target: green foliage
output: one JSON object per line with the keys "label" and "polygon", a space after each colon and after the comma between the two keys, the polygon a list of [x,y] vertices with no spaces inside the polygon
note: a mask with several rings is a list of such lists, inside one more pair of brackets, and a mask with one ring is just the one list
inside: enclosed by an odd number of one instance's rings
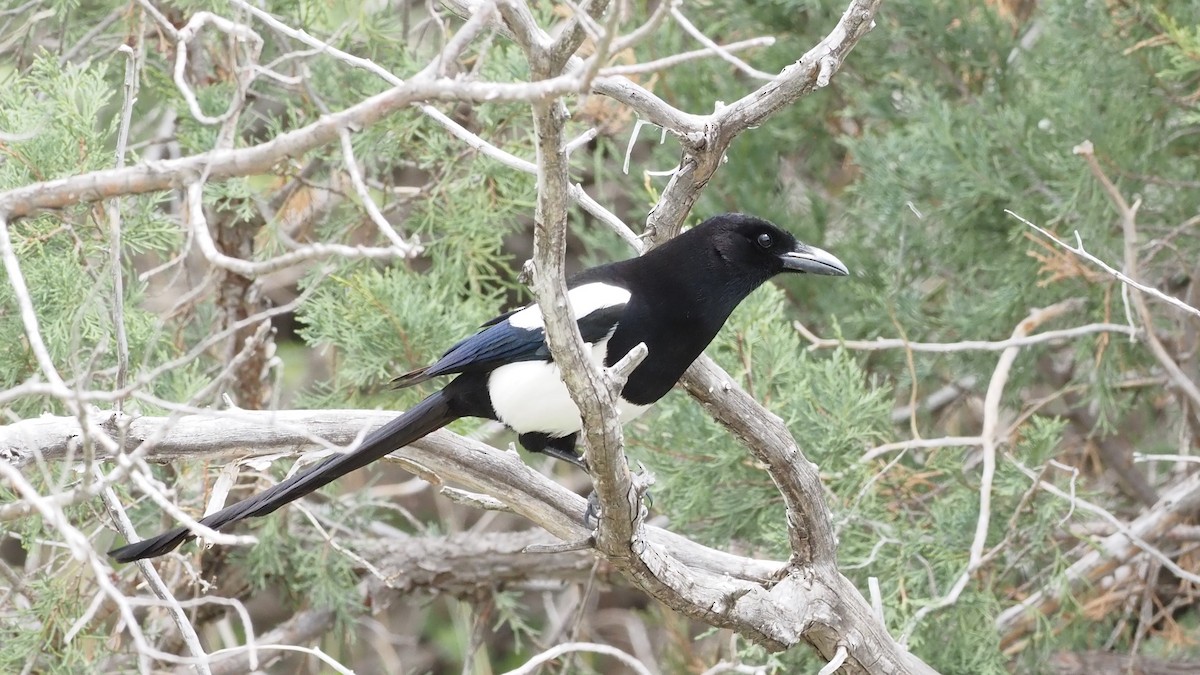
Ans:
{"label": "green foliage", "polygon": [[9,133],[29,135],[29,139],[12,148],[6,147],[6,161],[0,164],[0,185],[5,189],[109,166],[112,157],[104,151],[115,124],[98,125],[97,121],[112,95],[104,65],[60,67],[53,56],[42,53],[27,71],[7,84],[5,96],[0,104],[0,124]]}
{"label": "green foliage", "polygon": [[[0,667],[6,672],[20,672],[35,654],[54,667],[44,672],[60,673],[85,672],[92,663],[92,652],[103,647],[107,637],[102,630],[85,628],[75,634],[71,643],[64,643],[63,639],[74,627],[75,622],[87,611],[93,591],[87,581],[87,573],[78,567],[81,563],[71,563],[61,575],[43,576],[30,579],[24,589],[24,596],[32,600],[32,606],[20,609],[13,621],[0,626]],[[18,628],[21,626],[36,626],[35,630]]]}
{"label": "green foliage", "polygon": [[[872,388],[856,362],[842,351],[829,358],[813,357],[803,350],[800,339],[789,327],[783,292],[773,286],[758,291],[738,309],[709,351],[739,382],[785,420],[806,455],[821,466],[825,475],[863,474],[869,470],[854,463],[862,448],[875,445],[886,426],[890,401],[886,387]],[[736,540],[765,548],[771,555],[786,555],[785,519],[778,491],[759,463],[682,392],[674,392],[645,419],[632,425],[630,451],[656,473],[655,501],[687,532],[714,543]]]}
{"label": "green foliage", "polygon": [[[339,367],[325,394],[353,395],[367,384],[373,388],[397,375],[430,362],[447,349],[446,335],[468,336],[505,304],[506,293],[515,288],[514,271],[503,248],[505,237],[514,231],[518,213],[526,211],[533,198],[533,182],[475,160],[453,172],[413,210],[407,225],[425,243],[436,264],[420,273],[399,266],[381,269],[371,264],[346,265],[321,282],[311,300],[300,309],[299,318],[305,325],[302,335],[313,345],[337,348]],[[415,393],[429,393],[420,387],[415,392],[387,393],[389,407],[414,401]]]}
{"label": "green foliage", "polygon": [[[115,353],[110,301],[112,293],[107,219],[98,211],[75,206],[61,214],[40,214],[9,226],[15,252],[22,263],[22,274],[52,357],[67,378],[89,374],[101,386],[111,377],[102,370],[114,365]],[[6,161],[0,162],[0,190],[111,166],[113,158],[108,148],[115,130],[110,115],[104,114],[113,90],[104,65],[58,67],[56,58],[44,54],[8,85],[6,96],[0,98],[0,128],[29,138],[5,147]],[[180,244],[176,226],[154,208],[160,198],[148,196],[121,200],[123,268],[131,256],[170,251]],[[151,360],[173,355],[157,330],[158,316],[141,308],[145,285],[134,280],[126,282],[124,303],[131,358]],[[0,378],[0,386],[9,387],[25,381],[37,370],[20,320],[0,321],[0,357],[6,365]],[[14,291],[5,273],[0,273],[0,316],[17,317]],[[11,406],[20,416],[44,411],[47,402],[24,398]]]}
{"label": "green foliage", "polygon": [[287,602],[293,605],[334,610],[335,620],[348,641],[353,641],[353,632],[346,630],[363,609],[356,588],[360,581],[350,559],[324,542],[290,535],[285,528],[286,520],[278,517],[266,518],[263,526],[255,531],[261,544],[245,549],[245,566],[252,584],[258,589],[279,588],[287,593]]}
{"label": "green foliage", "polygon": [[534,625],[526,615],[527,609],[524,604],[525,599],[521,594],[502,591],[497,591],[492,594],[492,601],[496,614],[496,620],[491,628],[494,632],[503,628],[508,630],[512,636],[512,647],[515,652],[520,652],[527,648],[527,643],[535,641],[541,629]]}
{"label": "green foliage", "polygon": [[[1187,18],[1174,16],[1158,8],[1151,8],[1155,20],[1161,28],[1166,39],[1162,48],[1169,64],[1157,73],[1158,78],[1177,84],[1194,88],[1199,80],[1200,70],[1200,25],[1186,25]],[[1190,123],[1194,123],[1199,119],[1195,111],[1190,111],[1184,118]]]}

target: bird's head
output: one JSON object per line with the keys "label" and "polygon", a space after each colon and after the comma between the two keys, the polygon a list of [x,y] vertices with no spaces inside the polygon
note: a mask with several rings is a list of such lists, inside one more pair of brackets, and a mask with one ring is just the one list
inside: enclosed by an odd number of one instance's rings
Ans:
{"label": "bird's head", "polygon": [[742,269],[764,272],[766,277],[788,272],[838,276],[849,275],[847,267],[836,257],[824,250],[801,243],[790,233],[765,220],[744,214],[724,214],[710,218],[695,229],[704,235],[710,237],[717,254],[725,261]]}

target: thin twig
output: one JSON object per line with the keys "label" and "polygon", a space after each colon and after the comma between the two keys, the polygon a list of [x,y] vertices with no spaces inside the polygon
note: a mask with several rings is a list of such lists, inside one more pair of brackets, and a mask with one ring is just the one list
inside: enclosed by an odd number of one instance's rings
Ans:
{"label": "thin twig", "polygon": [[[1020,351],[1020,347],[1009,347],[1003,351],[994,370],[985,395],[981,436],[983,464],[980,482],[979,511],[974,535],[968,553],[967,565],[950,589],[943,597],[921,608],[913,614],[900,636],[901,643],[906,644],[908,639],[927,615],[956,603],[973,575],[982,564],[991,517],[991,496],[996,467],[996,459],[999,445],[1003,440],[999,432],[1000,402],[1013,365]],[[1079,299],[1071,299],[1048,307],[1035,309],[1015,327],[1012,335],[1014,339],[1029,335],[1040,325],[1077,308],[1080,304]]]}
{"label": "thin twig", "polygon": [[633,656],[612,646],[595,643],[572,642],[557,645],[535,656],[520,667],[507,672],[505,675],[529,675],[538,671],[543,664],[553,661],[567,654],[575,652],[583,652],[594,653],[614,657],[639,675],[652,675],[650,670]]}
{"label": "thin twig", "polygon": [[[109,237],[112,292],[112,316],[116,346],[117,368],[115,382],[117,388],[125,387],[129,365],[129,347],[124,315],[124,291],[121,222],[121,201],[119,197],[109,201],[106,209],[109,222]],[[144,43],[142,37],[145,30],[145,13],[139,13],[139,20],[137,28],[136,49],[123,45],[119,50],[127,55],[126,67],[123,90],[124,94],[118,130],[115,165],[119,169],[125,165],[133,107],[136,102],[142,62],[144,58]],[[119,399],[113,403],[119,413],[123,402]]]}
{"label": "thin twig", "polygon": [[685,17],[677,6],[671,9],[671,17],[690,35],[702,44],[711,52],[716,54],[723,60],[732,65],[740,71],[756,79],[768,81],[773,81],[777,75],[758,70],[735,56],[727,49],[719,45],[701,31],[690,21]]}
{"label": "thin twig", "polygon": [[[335,612],[330,609],[312,609],[298,613],[258,639],[258,649],[270,650],[273,644],[295,645],[307,642],[321,636],[335,625]],[[237,675],[255,670],[254,664],[257,658],[257,650],[244,649],[241,653],[222,650],[220,659],[210,655],[211,668],[214,675]],[[314,652],[309,653],[322,661],[329,657]]]}
{"label": "thin twig", "polygon": [[[1136,279],[1139,275],[1137,216],[1140,200],[1136,200],[1133,204],[1128,203],[1103,170],[1095,156],[1091,141],[1083,141],[1073,151],[1084,158],[1095,178],[1099,181],[1120,217],[1123,236],[1123,276],[1131,280]],[[1146,342],[1152,353],[1166,371],[1175,385],[1191,402],[1194,411],[1200,411],[1200,388],[1180,367],[1158,337],[1154,327],[1153,318],[1143,296],[1135,294],[1128,298],[1128,284],[1122,287],[1123,294],[1133,306],[1144,328]],[[1172,298],[1174,304],[1189,308],[1199,317],[1200,311],[1181,301]],[[1156,296],[1170,297],[1155,290]],[[1080,240],[1079,249],[1084,248]]]}
{"label": "thin twig", "polygon": [[212,265],[248,278],[255,278],[306,262],[333,257],[348,259],[389,259],[418,256],[422,249],[419,244],[401,241],[386,248],[317,243],[308,244],[300,248],[264,261],[249,261],[223,254],[217,247],[210,232],[203,206],[203,184],[197,181],[189,183],[185,190],[185,202],[189,229],[200,251]]}
{"label": "thin twig", "polygon": [[793,326],[810,344],[809,350],[828,348],[843,348],[858,351],[876,351],[896,349],[908,349],[914,352],[947,353],[966,351],[1001,351],[1014,347],[1024,347],[1100,333],[1118,333],[1135,336],[1141,332],[1125,324],[1097,323],[1044,332],[1034,335],[995,341],[969,340],[941,343],[915,342],[891,338],[878,338],[872,341],[848,340],[818,337],[797,320]]}
{"label": "thin twig", "polygon": [[1075,232],[1077,246],[1072,246],[1061,240],[1048,231],[1034,224],[1011,210],[1005,209],[1006,213],[1038,232],[1062,248],[1092,263],[1123,283],[1171,305],[1184,312],[1200,317],[1200,310],[1178,299],[1163,293],[1157,289],[1140,283],[1114,268],[1084,249],[1081,236]]}
{"label": "thin twig", "polygon": [[241,101],[256,72],[253,68],[238,68],[236,76],[238,83],[238,92],[232,99],[225,112],[215,117],[210,116],[203,112],[195,93],[187,80],[187,62],[189,43],[196,38],[204,27],[210,24],[223,33],[240,42],[248,43],[252,48],[248,61],[255,64],[263,46],[262,37],[248,27],[212,13],[203,11],[195,13],[175,36],[175,58],[173,76],[177,88],[183,96],[191,115],[202,124],[211,125],[221,124],[232,118],[241,109]]}
{"label": "thin twig", "polygon": [[[601,69],[598,74],[602,77],[625,76],[642,74],[664,70],[692,61],[713,56],[719,52],[715,49],[707,48],[680,53],[643,63],[621,66],[609,66]],[[731,54],[735,52],[756,48],[772,46],[775,42],[775,37],[765,36],[735,42],[719,46],[719,50]]]}
{"label": "thin twig", "polygon": [[946,447],[966,447],[982,445],[984,439],[980,436],[973,436],[969,437],[947,437],[929,438],[900,441],[884,444],[867,451],[859,461],[865,463],[873,460],[885,454],[895,451],[913,449],[928,449]]}
{"label": "thin twig", "polygon": [[[148,561],[140,560],[137,565],[139,571],[154,594],[165,604],[189,651],[198,661],[194,666],[196,672],[202,675],[211,675],[207,655],[187,614],[152,564]],[[129,538],[134,536],[134,527],[114,490],[109,486],[100,493],[104,504],[122,536]],[[93,473],[98,482],[104,478],[97,467],[93,467]]]}

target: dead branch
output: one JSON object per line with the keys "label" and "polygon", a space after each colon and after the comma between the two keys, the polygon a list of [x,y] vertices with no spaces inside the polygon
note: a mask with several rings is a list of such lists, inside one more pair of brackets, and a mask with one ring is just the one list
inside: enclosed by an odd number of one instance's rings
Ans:
{"label": "dead branch", "polygon": [[345,546],[371,561],[382,575],[379,579],[371,578],[371,596],[375,598],[423,593],[446,593],[460,597],[474,597],[481,589],[499,589],[530,584],[586,582],[597,559],[591,549],[531,555],[525,552],[530,546],[556,544],[558,539],[543,530],[533,529],[518,532],[461,533],[438,537],[422,537],[399,534],[382,539],[374,538],[348,541]]}
{"label": "dead branch", "polygon": [[1093,550],[1083,556],[1062,573],[1047,581],[1041,589],[1003,612],[996,618],[996,625],[1001,634],[1002,645],[1011,646],[1033,629],[1040,616],[1051,613],[1058,608],[1065,597],[1097,585],[1099,580],[1121,564],[1143,552],[1137,541],[1154,543],[1160,540],[1177,524],[1200,508],[1200,474],[1193,474],[1163,493],[1162,499],[1153,507],[1128,524],[1123,530],[1095,542]]}

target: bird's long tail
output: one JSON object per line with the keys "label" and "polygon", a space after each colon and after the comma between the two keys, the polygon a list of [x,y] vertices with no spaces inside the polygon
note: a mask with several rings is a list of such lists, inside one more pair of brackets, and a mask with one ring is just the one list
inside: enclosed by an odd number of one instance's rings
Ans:
{"label": "bird's long tail", "polygon": [[[223,509],[200,520],[201,524],[215,530],[222,530],[235,523],[247,518],[263,516],[324,486],[335,480],[425,436],[457,419],[444,392],[439,391],[367,436],[359,447],[352,452],[333,456],[308,470],[277,484],[265,491]],[[114,549],[108,554],[117,561],[124,563],[163,555],[196,536],[186,527],[179,527],[151,538]]]}

